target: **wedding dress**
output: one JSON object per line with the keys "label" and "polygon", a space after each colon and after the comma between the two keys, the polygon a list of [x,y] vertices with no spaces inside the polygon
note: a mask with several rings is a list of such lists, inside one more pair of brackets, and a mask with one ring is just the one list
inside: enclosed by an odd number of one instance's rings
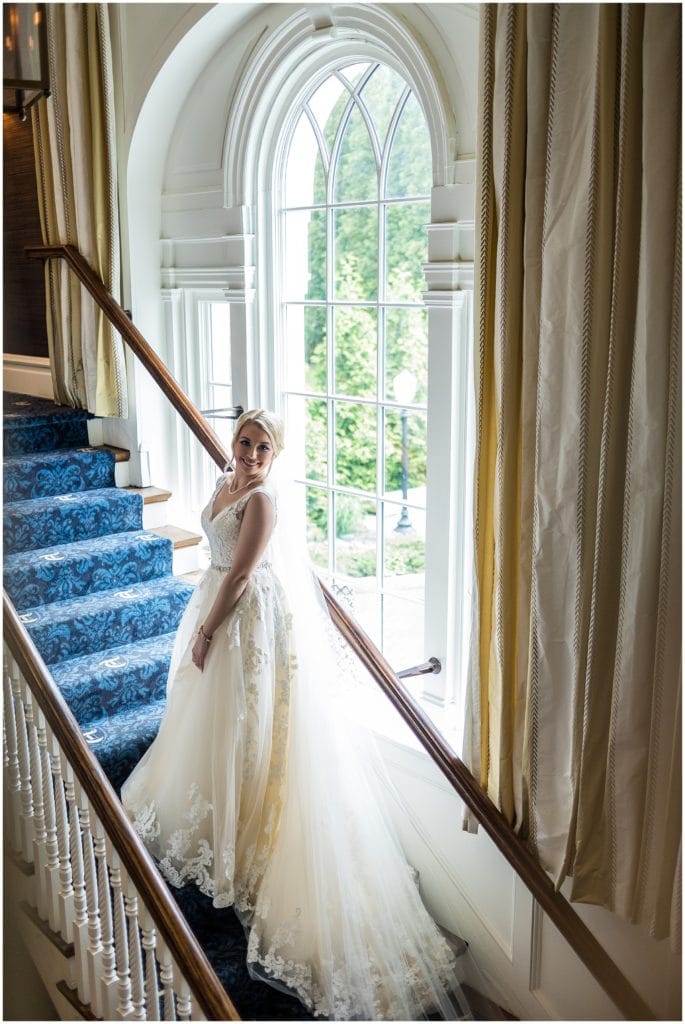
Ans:
{"label": "wedding dress", "polygon": [[[291,540],[283,536],[275,490],[262,484],[213,516],[214,499],[227,478],[222,476],[201,520],[210,545],[211,563],[195,590],[178,629],[167,686],[167,707],[158,736],[123,786],[122,799],[136,829],[171,884],[179,887],[192,879],[217,907],[233,905],[248,934],[248,966],[252,975],[295,994],[312,1013],[333,1019],[412,1020],[434,1013],[453,1020],[470,1016],[458,983],[454,955],[421,901],[412,869],[407,864],[386,809],[388,780],[371,734],[348,717],[344,692],[334,679],[342,670],[333,627],[319,599],[310,568],[279,570],[279,560]],[[190,656],[199,625],[209,612],[231,562],[245,505],[256,492],[267,494],[276,509],[277,528],[234,610],[214,634],[202,673],[193,664]]]}

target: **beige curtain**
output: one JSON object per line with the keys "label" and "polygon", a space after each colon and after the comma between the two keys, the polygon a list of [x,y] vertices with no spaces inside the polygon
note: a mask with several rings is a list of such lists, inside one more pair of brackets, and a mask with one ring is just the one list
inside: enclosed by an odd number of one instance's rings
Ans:
{"label": "beige curtain", "polygon": [[[107,4],[47,4],[51,96],[33,107],[33,128],[42,230],[45,244],[75,244],[115,297],[119,297],[119,241],[112,68]],[[127,416],[127,397],[123,343],[63,261],[46,262],[47,323],[51,366],[56,401],[106,416]]]}
{"label": "beige curtain", "polygon": [[572,898],[609,907],[660,937],[677,934],[680,902],[680,522],[680,5],[519,5],[482,7],[476,308],[477,438],[475,533],[477,594],[464,757],[491,797],[533,846],[558,885],[573,875]]}

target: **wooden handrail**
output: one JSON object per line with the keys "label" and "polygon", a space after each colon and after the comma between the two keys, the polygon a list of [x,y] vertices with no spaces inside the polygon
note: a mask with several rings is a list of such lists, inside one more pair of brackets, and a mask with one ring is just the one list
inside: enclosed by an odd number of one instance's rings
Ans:
{"label": "wooden handrail", "polygon": [[[519,837],[400,681],[387,661],[358,624],[351,619],[324,583],[320,582],[332,621],[455,790],[468,807],[591,974],[627,1019],[654,1020],[654,1014],[563,895],[558,891],[531,851]],[[29,246],[25,251],[30,257],[42,259],[60,257],[66,260],[127,343],[138,356],[183,418],[221,469],[228,460],[228,454],[158,357],[74,246]]]}
{"label": "wooden handrail", "polygon": [[108,778],[84,738],[82,732],[5,591],[3,591],[3,620],[5,641],[42,712],[105,830],[111,836],[116,836],[117,854],[155,922],[175,962],[179,965],[197,1003],[209,1020],[242,1020],[161,878],[150,855],[139,838],[115,795]]}

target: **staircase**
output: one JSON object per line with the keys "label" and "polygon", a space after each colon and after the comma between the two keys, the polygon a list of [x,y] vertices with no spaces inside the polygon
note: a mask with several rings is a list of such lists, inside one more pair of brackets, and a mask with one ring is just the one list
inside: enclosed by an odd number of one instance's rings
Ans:
{"label": "staircase", "polygon": [[[201,539],[172,527],[145,527],[151,511],[168,492],[116,486],[118,450],[88,444],[88,413],[60,407],[45,399],[4,393],[4,587],[117,794],[128,775],[155,737],[164,711],[167,675],[175,630],[193,589],[192,583],[174,573],[174,552]],[[310,1019],[298,1001],[262,983],[252,981],[247,973],[245,934],[231,908],[217,910],[192,883],[182,889],[170,890],[242,1017],[255,1020]]]}

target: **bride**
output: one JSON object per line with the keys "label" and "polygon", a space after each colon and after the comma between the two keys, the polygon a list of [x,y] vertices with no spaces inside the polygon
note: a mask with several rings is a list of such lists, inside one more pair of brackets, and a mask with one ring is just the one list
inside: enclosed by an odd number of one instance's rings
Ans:
{"label": "bride", "polygon": [[296,995],[312,1013],[333,1019],[410,1020],[438,1014],[449,1020],[471,1017],[456,977],[455,957],[424,906],[385,807],[389,785],[371,735],[346,716],[344,694],[355,666],[345,661],[306,559],[292,557],[295,538],[287,533],[281,503],[268,475],[283,446],[283,424],[274,414],[256,409],[239,417],[233,440],[233,470],[221,476],[201,519],[210,545],[211,564],[194,592],[179,627],[169,672],[167,709],[157,738],[125,783],[121,796],[133,823],[170,883],[179,887],[192,879],[218,908],[233,904],[248,936],[248,966],[252,975]]}

